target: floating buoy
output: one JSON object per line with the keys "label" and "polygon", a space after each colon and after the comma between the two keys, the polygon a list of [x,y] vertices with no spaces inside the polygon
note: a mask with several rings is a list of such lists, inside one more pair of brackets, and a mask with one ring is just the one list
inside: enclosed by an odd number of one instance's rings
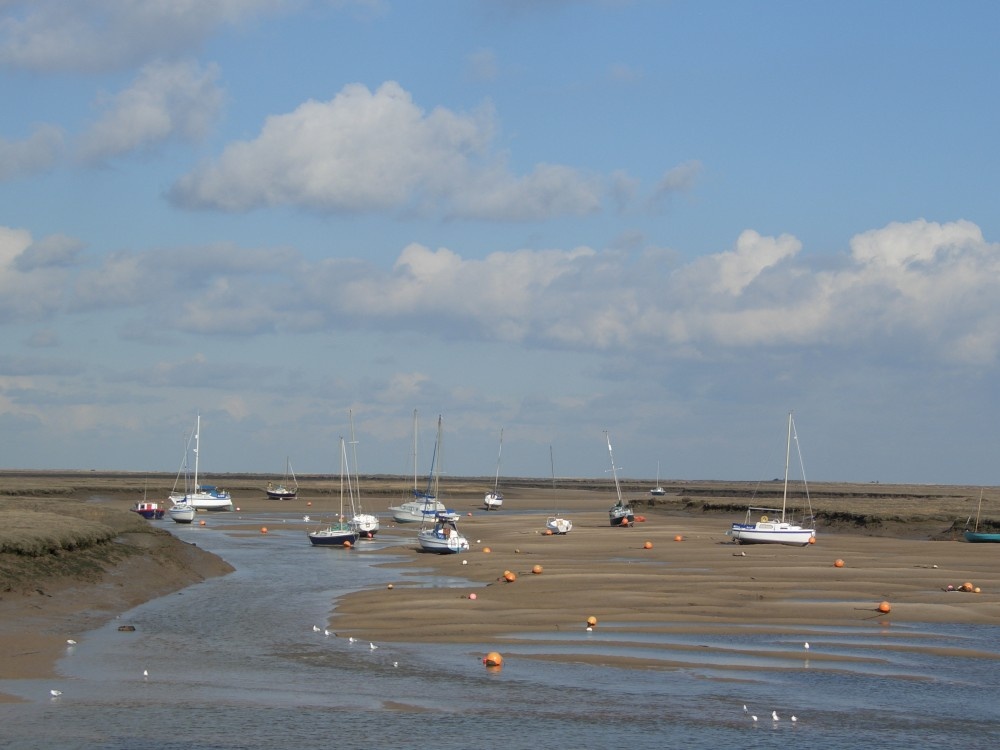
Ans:
{"label": "floating buoy", "polygon": [[391,583],[390,582],[387,586],[388,591],[389,590],[392,590],[394,587],[395,586]]}
{"label": "floating buoy", "polygon": [[203,519],[201,519],[199,524],[200,526],[204,526],[206,525],[206,521]]}
{"label": "floating buoy", "polygon": [[844,567],[845,564],[843,559],[842,559],[837,558],[833,563],[834,567],[840,568]]}
{"label": "floating buoy", "polygon": [[506,569],[503,574],[503,577],[506,582],[514,582],[517,577],[515,573]]}
{"label": "floating buoy", "polygon": [[586,622],[589,627],[593,627],[597,625],[597,618],[594,616],[589,616]]}
{"label": "floating buoy", "polygon": [[483,550],[483,552],[488,554],[489,553],[491,552],[491,548],[489,547],[484,547]]}
{"label": "floating buoy", "polygon": [[308,501],[307,503],[307,507],[311,507],[312,504],[311,501]]}
{"label": "floating buoy", "polygon": [[885,614],[889,613],[891,610],[891,604],[887,601],[882,601],[878,606],[878,611]]}
{"label": "floating buoy", "polygon": [[644,549],[652,549],[653,546],[651,541],[646,541],[643,546]]}
{"label": "floating buoy", "polygon": [[476,600],[477,598],[477,594],[473,592],[468,595],[468,599],[472,600]]}
{"label": "floating buoy", "polygon": [[967,592],[972,592],[974,588],[973,584],[970,582],[965,582],[960,586],[960,590]]}
{"label": "floating buoy", "polygon": [[268,532],[268,531],[267,527],[261,527],[260,532],[262,534],[267,534]]}
{"label": "floating buoy", "polygon": [[346,548],[351,548],[352,544],[350,540],[345,540],[342,545]]}
{"label": "floating buoy", "polygon": [[503,657],[499,652],[490,652],[483,657],[483,664],[489,667],[501,667],[503,663]]}
{"label": "floating buoy", "polygon": [[682,542],[683,540],[683,536],[681,535],[677,535],[674,537],[674,541],[677,542]]}
{"label": "floating buoy", "polygon": [[809,544],[815,544],[816,542],[816,538],[813,536],[811,536],[808,541]]}
{"label": "floating buoy", "polygon": [[975,587],[973,592],[978,594],[981,593],[981,588],[979,587]]}
{"label": "floating buoy", "polygon": [[534,574],[540,574],[543,572],[543,568],[540,564],[535,564],[532,568],[531,572]]}

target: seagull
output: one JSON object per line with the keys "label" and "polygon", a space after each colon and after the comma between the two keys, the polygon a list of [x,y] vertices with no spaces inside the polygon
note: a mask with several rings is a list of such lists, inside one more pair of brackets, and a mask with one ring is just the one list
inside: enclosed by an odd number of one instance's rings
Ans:
{"label": "seagull", "polygon": [[51,688],[50,693],[53,697],[57,697],[62,695],[62,691],[56,689],[52,689]]}
{"label": "seagull", "polygon": [[745,703],[743,706],[743,712],[745,715],[748,714],[748,709]]}
{"label": "seagull", "polygon": [[319,632],[320,630],[320,628],[319,627],[314,625],[312,628],[314,632]]}
{"label": "seagull", "polygon": [[398,661],[394,661],[393,664],[394,668],[397,668],[398,666]]}
{"label": "seagull", "polygon": [[72,639],[67,639],[66,643],[69,645],[76,645],[77,643],[78,642]]}
{"label": "seagull", "polygon": [[790,718],[791,722],[797,722],[797,717],[794,715],[793,714]]}
{"label": "seagull", "polygon": [[755,724],[758,721],[758,717],[755,715],[751,715],[751,717],[750,717]]}
{"label": "seagull", "polygon": [[143,675],[144,679],[148,678],[149,675],[148,670],[144,670],[143,673]]}
{"label": "seagull", "polygon": [[776,722],[780,720],[780,719],[776,711],[772,710],[772,720]]}
{"label": "seagull", "polygon": [[348,638],[350,643],[354,643],[356,639],[352,636]]}
{"label": "seagull", "polygon": [[375,643],[370,642],[370,649],[373,650],[377,649],[379,647],[374,644]]}
{"label": "seagull", "polygon": [[804,649],[808,650],[810,648],[810,644],[807,642],[805,642],[804,645]]}
{"label": "seagull", "polygon": [[327,636],[327,637],[331,635],[331,631],[329,629],[325,629],[324,631],[324,635]]}

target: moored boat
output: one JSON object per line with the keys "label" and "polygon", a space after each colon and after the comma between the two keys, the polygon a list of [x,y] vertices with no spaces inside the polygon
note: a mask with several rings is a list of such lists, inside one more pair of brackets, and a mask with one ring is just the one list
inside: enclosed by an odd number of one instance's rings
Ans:
{"label": "moored boat", "polygon": [[418,540],[422,550],[444,554],[451,553],[458,553],[470,550],[468,541],[459,531],[457,525],[459,514],[449,511],[437,513],[433,524],[420,530],[418,534]]}
{"label": "moored boat", "polygon": [[148,520],[159,520],[163,518],[165,514],[165,508],[157,502],[143,501],[138,501],[129,509]]}
{"label": "moored boat", "polygon": [[[815,540],[815,528],[806,527],[793,523],[786,514],[788,487],[790,448],[793,438],[798,449],[798,441],[792,413],[789,413],[786,446],[786,457],[781,509],[756,507],[752,506],[748,508],[745,520],[741,523],[733,523],[727,534],[737,543],[744,544],[770,543],[797,546],[806,546]],[[803,483],[808,501],[808,488],[806,484],[803,470]],[[759,513],[759,520],[752,520]],[[799,458],[801,466],[801,454],[799,450]]]}
{"label": "moored boat", "polygon": [[414,409],[413,420],[413,429],[414,441],[413,448],[414,470],[414,486],[412,492],[412,500],[404,501],[398,505],[388,507],[394,520],[399,523],[416,523],[433,522],[437,514],[448,510],[431,491],[430,483],[434,473],[434,466],[437,458],[436,451],[432,458],[431,472],[428,479],[428,486],[426,490],[419,490],[417,486],[417,411]]}
{"label": "moored boat", "polygon": [[340,437],[341,459],[340,513],[335,521],[322,528],[306,533],[312,545],[317,546],[349,546],[358,540],[358,534],[353,527],[344,521],[344,498],[345,482],[350,495],[352,492],[349,468],[345,476],[346,458],[346,450],[344,438]]}
{"label": "moored boat", "polygon": [[617,501],[609,510],[609,518],[611,526],[628,526],[635,522],[634,512],[630,502],[623,499],[619,481],[617,475],[617,467],[615,466],[609,434],[605,431],[611,464],[611,470],[614,480],[617,497]]}
{"label": "moored boat", "polygon": [[970,530],[968,524],[971,518],[967,520],[964,532],[964,537],[967,542],[976,543],[1000,543],[1000,533],[988,532],[983,532],[979,531],[980,518],[983,496],[983,491],[981,491],[974,528]]}
{"label": "moored boat", "polygon": [[[284,478],[277,484],[268,481],[265,491],[269,499],[282,500],[289,500],[297,498],[298,489],[297,480],[291,466],[289,458],[286,457],[286,468]],[[289,483],[289,473],[291,476],[291,483]]]}
{"label": "moored boat", "polygon": [[[174,493],[170,495],[170,499],[174,506],[181,505],[189,505],[198,510],[233,511],[233,505],[230,493],[214,485],[199,485],[200,441],[200,413],[196,421],[196,427],[193,434],[195,463],[193,491],[189,492],[185,486],[185,493]],[[174,520],[178,519],[171,514]]]}
{"label": "moored boat", "polygon": [[502,507],[503,501],[503,495],[499,489],[499,476],[503,437],[503,428],[501,428],[500,433],[498,454],[496,474],[494,487],[485,494],[484,499],[484,509],[488,511],[491,510],[498,510]]}

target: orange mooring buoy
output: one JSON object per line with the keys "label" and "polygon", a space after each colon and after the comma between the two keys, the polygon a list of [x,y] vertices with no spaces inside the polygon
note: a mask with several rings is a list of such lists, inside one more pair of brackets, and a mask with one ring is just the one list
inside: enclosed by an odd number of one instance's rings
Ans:
{"label": "orange mooring buoy", "polygon": [[811,536],[808,541],[809,544],[815,544],[816,542],[816,538],[813,536]]}
{"label": "orange mooring buoy", "polygon": [[681,535],[677,535],[674,537],[674,541],[677,542],[682,542],[683,540],[683,536]]}
{"label": "orange mooring buoy", "polygon": [[498,652],[493,651],[486,654],[483,658],[483,664],[489,667],[501,667],[503,663],[503,656]]}
{"label": "orange mooring buoy", "polygon": [[350,540],[345,540],[342,545],[346,548],[351,548],[352,544]]}
{"label": "orange mooring buoy", "polygon": [[487,546],[482,549],[483,553],[491,553],[491,548]]}
{"label": "orange mooring buoy", "polygon": [[597,625],[597,618],[594,616],[589,616],[586,621],[588,626],[593,627]]}
{"label": "orange mooring buoy", "polygon": [[643,546],[644,549],[652,549],[653,546],[651,541],[646,541]]}
{"label": "orange mooring buoy", "polygon": [[891,610],[891,604],[887,601],[882,601],[878,606],[878,611],[885,614],[889,613]]}
{"label": "orange mooring buoy", "polygon": [[515,573],[509,570],[504,570],[503,577],[506,582],[514,582],[517,577]]}
{"label": "orange mooring buoy", "polygon": [[531,572],[537,575],[542,573],[543,572],[543,568],[540,564],[535,564],[532,568]]}
{"label": "orange mooring buoy", "polygon": [[842,559],[837,558],[833,563],[834,567],[840,568],[844,567],[845,564],[843,559]]}
{"label": "orange mooring buoy", "polygon": [[268,532],[268,531],[267,527],[261,527],[260,532],[262,534],[267,534]]}

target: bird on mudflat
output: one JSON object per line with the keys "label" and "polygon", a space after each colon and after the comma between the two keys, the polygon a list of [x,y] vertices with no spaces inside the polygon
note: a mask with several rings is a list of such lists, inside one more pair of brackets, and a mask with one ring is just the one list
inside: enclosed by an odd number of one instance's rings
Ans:
{"label": "bird on mudflat", "polygon": [[51,688],[50,693],[53,697],[57,697],[62,695],[62,691],[56,689],[52,689]]}
{"label": "bird on mudflat", "polygon": [[747,704],[743,704],[743,712],[745,715],[748,714],[748,709],[746,705]]}
{"label": "bird on mudflat", "polygon": [[370,641],[370,649],[373,650],[377,649],[379,647]]}
{"label": "bird on mudflat", "polygon": [[349,637],[349,643],[353,643],[357,640],[353,636]]}
{"label": "bird on mudflat", "polygon": [[76,645],[77,643],[78,642],[72,639],[67,639],[66,643],[69,645]]}
{"label": "bird on mudflat", "polygon": [[777,713],[776,711],[772,711],[772,720],[776,722],[780,720],[780,718]]}
{"label": "bird on mudflat", "polygon": [[320,630],[320,628],[319,627],[314,625],[312,628],[314,632],[319,632]]}

